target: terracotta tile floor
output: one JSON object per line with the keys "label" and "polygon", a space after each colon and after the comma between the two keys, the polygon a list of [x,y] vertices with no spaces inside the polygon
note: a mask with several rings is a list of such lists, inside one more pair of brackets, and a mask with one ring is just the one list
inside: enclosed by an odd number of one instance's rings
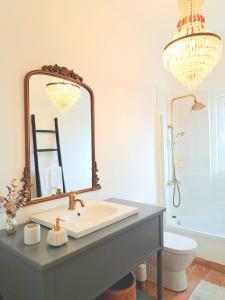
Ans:
{"label": "terracotta tile floor", "polygon": [[[188,286],[187,290],[183,292],[179,293],[171,291],[167,289],[164,289],[164,300],[188,300],[193,291],[200,281],[203,280],[225,287],[225,273],[221,273],[210,269],[206,267],[198,265],[194,263],[192,264],[191,264],[187,270]],[[157,294],[156,285],[150,282],[148,284],[148,292],[152,297],[156,297]]]}

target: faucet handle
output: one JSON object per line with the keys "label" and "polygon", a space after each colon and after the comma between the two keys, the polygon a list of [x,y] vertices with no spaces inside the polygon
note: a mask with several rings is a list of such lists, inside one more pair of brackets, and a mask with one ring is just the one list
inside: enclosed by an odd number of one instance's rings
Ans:
{"label": "faucet handle", "polygon": [[71,191],[69,194],[70,197],[74,199],[72,200],[76,200],[77,195],[75,191]]}
{"label": "faucet handle", "polygon": [[69,194],[69,210],[73,210],[74,209],[77,195],[76,194],[74,191],[71,191]]}

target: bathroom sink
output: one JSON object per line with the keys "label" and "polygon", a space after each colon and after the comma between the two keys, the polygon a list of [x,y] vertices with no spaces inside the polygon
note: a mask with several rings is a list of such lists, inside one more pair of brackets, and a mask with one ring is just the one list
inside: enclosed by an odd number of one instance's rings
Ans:
{"label": "bathroom sink", "polygon": [[80,207],[78,202],[75,210],[69,210],[65,207],[59,208],[34,215],[31,218],[31,220],[37,223],[47,227],[52,228],[55,223],[56,218],[58,217],[63,220],[65,220],[61,222],[62,227],[67,230],[68,235],[75,238],[79,238],[93,232],[133,215],[139,212],[137,207],[125,205],[115,203],[106,201],[85,201],[85,207]]}

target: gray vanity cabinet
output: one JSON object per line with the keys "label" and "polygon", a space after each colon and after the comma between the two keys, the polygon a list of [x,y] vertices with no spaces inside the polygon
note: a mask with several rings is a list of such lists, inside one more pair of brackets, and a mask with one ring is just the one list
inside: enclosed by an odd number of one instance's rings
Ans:
{"label": "gray vanity cabinet", "polygon": [[7,236],[4,230],[0,232],[0,293],[10,300],[93,300],[149,256],[158,253],[158,289],[159,295],[158,299],[162,300],[162,284],[161,273],[162,263],[161,259],[163,243],[163,208],[115,199],[108,199],[112,201],[139,207],[139,213],[135,215],[77,240],[73,239],[69,239],[69,243],[59,248],[52,248],[46,244],[46,238],[48,230],[42,226],[42,240],[38,245],[32,246],[25,246],[23,243],[23,225],[19,227],[15,236]]}

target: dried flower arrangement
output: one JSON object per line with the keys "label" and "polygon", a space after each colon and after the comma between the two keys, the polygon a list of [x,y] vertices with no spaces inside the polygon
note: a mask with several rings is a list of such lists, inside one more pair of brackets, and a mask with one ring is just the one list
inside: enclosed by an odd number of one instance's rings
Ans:
{"label": "dried flower arrangement", "polygon": [[25,205],[23,194],[23,189],[19,188],[17,184],[16,183],[16,179],[13,179],[10,184],[11,185],[7,186],[8,191],[8,195],[6,197],[2,196],[0,196],[0,209],[6,213],[8,215],[15,216],[16,214],[17,209],[18,209]]}
{"label": "dried flower arrangement", "polygon": [[22,187],[19,187],[16,182],[18,180],[14,179],[12,180],[9,186],[7,186],[8,193],[6,197],[0,195],[0,212],[4,212],[8,215],[13,217],[16,215],[16,211],[20,208],[26,205],[27,200],[29,199],[30,195],[31,186],[27,183],[29,182],[26,169],[25,169],[23,173],[23,177],[20,181],[24,183]]}

